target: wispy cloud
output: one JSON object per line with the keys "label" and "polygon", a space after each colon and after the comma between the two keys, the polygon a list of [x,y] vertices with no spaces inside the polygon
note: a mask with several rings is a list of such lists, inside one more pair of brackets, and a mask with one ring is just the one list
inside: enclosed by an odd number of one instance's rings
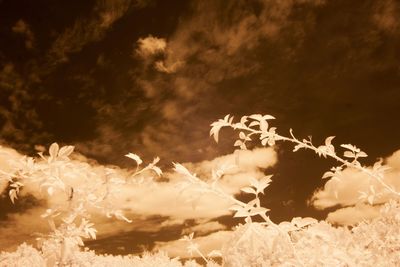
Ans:
{"label": "wispy cloud", "polygon": [[127,12],[131,2],[130,0],[98,0],[95,5],[92,12],[88,17],[78,18],[72,26],[65,29],[63,33],[59,35],[52,45],[49,52],[48,57],[50,64],[56,64],[69,61],[69,54],[80,52],[79,51],[88,44],[101,40],[109,28],[120,18]]}
{"label": "wispy cloud", "polygon": [[400,7],[399,3],[393,0],[386,0],[380,1],[375,3],[375,11],[372,18],[373,20],[380,29],[388,33],[393,34],[398,33],[400,29],[400,23],[399,19],[400,13]]}
{"label": "wispy cloud", "polygon": [[[256,74],[263,66],[257,58],[258,50],[266,43],[275,43],[279,41],[282,29],[292,23],[290,15],[294,7],[301,5],[318,6],[324,1],[262,1],[252,4],[247,1],[228,1],[223,3],[216,1],[192,1],[191,6],[191,15],[182,18],[175,31],[166,39],[155,36],[144,36],[138,39],[135,50],[141,55],[147,55],[142,60],[145,67],[134,73],[134,80],[137,86],[143,90],[145,96],[149,98],[152,104],[151,109],[158,118],[148,124],[142,131],[139,143],[143,143],[147,150],[161,156],[166,149],[171,154],[194,160],[194,153],[198,157],[215,157],[217,150],[210,145],[206,145],[208,136],[207,129],[212,120],[222,112],[223,107],[213,103],[214,98],[221,98],[219,90],[227,90],[225,83]],[[180,147],[179,143],[186,142],[191,139],[192,148]],[[231,107],[224,112],[234,112],[240,107]],[[213,119],[208,116],[211,112],[215,114]],[[194,152],[201,149],[203,154]]]}
{"label": "wispy cloud", "polygon": [[18,34],[22,34],[25,39],[25,47],[28,49],[33,49],[34,45],[35,38],[33,33],[31,29],[29,24],[24,21],[25,20],[19,19],[12,28],[12,31]]}

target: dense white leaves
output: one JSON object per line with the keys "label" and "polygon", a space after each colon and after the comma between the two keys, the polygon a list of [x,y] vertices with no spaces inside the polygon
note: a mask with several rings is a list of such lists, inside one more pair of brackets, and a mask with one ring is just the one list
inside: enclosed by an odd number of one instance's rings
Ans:
{"label": "dense white leaves", "polygon": [[[129,152],[126,156],[136,161],[138,166],[133,174],[129,177],[121,177],[114,169],[105,167],[96,169],[83,162],[72,161],[68,158],[74,150],[74,146],[64,146],[60,148],[56,142],[49,147],[48,157],[43,153],[39,154],[40,158],[35,160],[29,157],[23,157],[10,163],[14,169],[9,172],[1,172],[1,177],[7,179],[10,183],[9,197],[13,203],[17,200],[20,189],[26,183],[39,189],[40,193],[45,194],[49,199],[49,206],[41,217],[46,220],[50,228],[50,233],[37,238],[39,243],[60,244],[59,249],[52,254],[60,256],[58,260],[64,261],[70,260],[76,247],[84,245],[83,238],[95,239],[97,231],[93,223],[88,220],[90,213],[94,210],[127,222],[132,222],[117,208],[113,205],[119,189],[126,184],[128,178],[136,178],[136,176],[143,176],[146,171],[152,171],[159,176],[163,175],[161,169],[156,165],[159,161],[158,156],[142,170],[138,168],[142,161],[138,155]],[[57,262],[52,256],[45,256],[49,262]],[[79,219],[81,224],[77,226]]]}
{"label": "dense white leaves", "polygon": [[[242,218],[244,224],[240,224],[232,233],[232,239],[227,241],[221,251],[213,251],[204,254],[193,233],[182,238],[188,243],[187,248],[190,254],[202,258],[209,267],[218,266],[210,257],[221,257],[225,266],[368,266],[372,263],[376,266],[395,266],[400,260],[398,252],[400,248],[400,209],[396,201],[386,205],[379,220],[358,225],[351,230],[344,228],[334,228],[328,224],[308,217],[304,218],[295,217],[289,222],[273,223],[267,214],[270,210],[261,206],[260,196],[272,182],[271,175],[258,179],[249,177],[249,184],[240,189],[242,193],[251,198],[247,203],[224,191],[219,182],[229,167],[225,166],[211,172],[211,177],[199,178],[193,174],[182,164],[174,163],[174,171],[186,178],[180,185],[182,190],[191,187],[194,193],[188,198],[192,203],[202,195],[212,193],[229,202],[233,217]],[[76,257],[88,257],[79,248],[83,243],[84,238],[96,239],[97,233],[93,223],[89,221],[91,209],[98,209],[108,217],[131,222],[118,207],[114,207],[113,202],[118,195],[118,189],[127,184],[131,178],[143,180],[149,172],[161,177],[162,171],[156,164],[161,160],[157,157],[145,167],[139,168],[143,161],[138,155],[131,153],[124,155],[136,162],[136,170],[130,172],[131,176],[124,178],[119,177],[115,169],[106,168],[102,174],[81,172],[85,167],[68,159],[75,147],[71,146],[60,147],[56,142],[49,147],[49,155],[39,154],[41,158],[36,161],[32,158],[26,157],[15,163],[16,168],[14,173],[0,172],[10,184],[9,197],[13,203],[17,200],[19,192],[25,181],[35,182],[43,193],[50,197],[61,196],[65,197],[65,205],[51,206],[40,216],[48,222],[52,232],[48,235],[40,238],[42,253],[38,257],[44,257],[44,262],[55,266],[58,262],[67,263],[73,266],[83,266]],[[343,151],[344,158],[340,157],[333,143],[334,136],[327,137],[322,145],[314,145],[311,138],[298,140],[291,129],[289,137],[278,134],[275,127],[270,127],[269,121],[275,118],[270,115],[253,114],[249,116],[243,116],[239,122],[234,123],[234,117],[229,115],[211,124],[210,134],[218,142],[220,129],[226,126],[238,131],[238,138],[233,145],[244,149],[254,144],[257,139],[264,146],[274,146],[278,140],[294,143],[294,151],[304,148],[314,151],[317,155],[332,158],[339,162],[339,166],[333,167],[322,175],[322,179],[334,179],[341,182],[344,178],[343,172],[350,167],[369,175],[369,179],[374,179],[379,183],[370,183],[368,189],[360,193],[360,201],[375,205],[382,199],[382,188],[396,196],[400,195],[394,188],[386,184],[384,175],[387,168],[380,159],[371,169],[362,166],[358,159],[368,155],[352,144],[342,144],[339,149]],[[149,266],[165,266],[153,261]],[[0,262],[9,262],[2,258],[4,254],[0,254]],[[79,186],[72,182],[78,178],[80,182]],[[102,266],[118,266],[114,264],[102,264]],[[335,187],[334,192],[337,198],[339,192]],[[252,222],[261,219],[262,223]],[[198,266],[194,263],[186,266]],[[143,266],[133,264],[125,266]],[[381,260],[379,255],[386,255]]]}

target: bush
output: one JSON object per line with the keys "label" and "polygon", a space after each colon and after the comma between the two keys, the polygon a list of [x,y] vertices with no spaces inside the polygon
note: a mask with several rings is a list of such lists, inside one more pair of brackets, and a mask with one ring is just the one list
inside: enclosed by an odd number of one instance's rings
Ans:
{"label": "bush", "polygon": [[[253,199],[246,203],[227,193],[218,186],[218,181],[224,174],[224,169],[214,170],[211,175],[211,179],[201,179],[180,164],[174,162],[174,171],[187,178],[181,185],[183,189],[195,185],[200,193],[209,192],[231,201],[234,217],[244,218],[244,223],[237,226],[230,240],[218,251],[214,251],[207,256],[202,253],[195,241],[193,233],[183,238],[188,244],[189,251],[202,258],[207,266],[220,266],[212,260],[213,256],[222,258],[224,266],[392,266],[400,262],[400,209],[398,200],[400,193],[383,179],[386,169],[379,160],[371,170],[363,166],[358,160],[368,155],[352,144],[342,144],[343,157],[339,156],[332,142],[334,137],[327,137],[323,145],[315,146],[310,139],[298,140],[290,129],[290,136],[284,136],[277,133],[275,127],[269,127],[269,122],[274,116],[255,114],[242,117],[240,121],[235,123],[230,115],[211,124],[211,134],[218,143],[219,132],[222,127],[230,127],[239,131],[239,138],[233,145],[243,150],[256,138],[264,146],[274,146],[276,142],[283,141],[294,143],[294,151],[301,149],[310,149],[319,156],[332,158],[339,162],[338,166],[332,168],[321,177],[325,179],[344,179],[342,172],[347,168],[352,168],[367,174],[370,179],[380,186],[375,188],[372,182],[368,192],[361,192],[360,201],[372,205],[377,197],[388,196],[393,199],[382,208],[380,218],[367,222],[363,222],[350,229],[343,227],[334,227],[323,221],[319,222],[311,218],[293,218],[291,222],[276,224],[270,220],[267,208],[260,206],[260,196],[271,182],[271,174],[260,179],[251,179],[251,184],[240,190],[246,194],[252,195]],[[150,254],[146,253],[141,257],[96,255],[94,251],[82,250],[84,238],[96,239],[96,230],[90,220],[90,214],[95,210],[118,219],[130,222],[117,207],[112,206],[119,188],[147,171],[152,171],[158,175],[163,174],[156,165],[158,158],[143,169],[138,168],[142,163],[140,157],[132,153],[125,155],[136,162],[137,168],[128,179],[122,179],[112,169],[106,168],[94,173],[88,171],[85,164],[69,160],[69,155],[74,151],[72,146],[59,147],[55,142],[49,149],[49,156],[40,155],[38,159],[26,157],[14,164],[14,171],[3,174],[3,178],[8,180],[11,188],[9,194],[13,203],[24,185],[35,186],[39,192],[47,194],[51,200],[50,207],[42,217],[48,221],[51,231],[39,240],[38,250],[25,244],[20,245],[14,253],[0,253],[0,266],[199,266],[195,261],[187,261],[183,264],[176,258],[171,260],[165,253]],[[263,218],[263,223],[254,223],[254,217]]]}

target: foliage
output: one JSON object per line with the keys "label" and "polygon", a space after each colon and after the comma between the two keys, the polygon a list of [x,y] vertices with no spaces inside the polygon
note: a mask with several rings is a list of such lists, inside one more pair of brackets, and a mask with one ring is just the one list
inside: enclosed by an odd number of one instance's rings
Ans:
{"label": "foliage", "polygon": [[66,263],[71,261],[80,247],[84,246],[83,238],[95,239],[97,230],[90,221],[90,215],[94,212],[99,212],[109,217],[114,216],[117,220],[131,221],[123,215],[123,211],[114,206],[113,202],[119,191],[126,184],[140,178],[147,171],[152,171],[158,175],[163,173],[156,165],[159,160],[158,157],[146,167],[139,169],[142,161],[137,155],[130,153],[125,156],[135,160],[137,166],[136,171],[129,176],[124,178],[111,168],[99,168],[95,170],[85,163],[74,161],[69,158],[74,149],[73,145],[59,148],[58,143],[53,143],[49,149],[49,157],[39,153],[39,158],[25,157],[12,163],[14,171],[8,172],[2,172],[2,178],[7,179],[10,184],[11,189],[8,193],[13,204],[24,185],[31,187],[36,191],[47,196],[49,208],[40,216],[48,222],[51,232],[47,234],[42,234],[38,239],[38,247],[42,249],[47,262],[51,265],[61,262]]}
{"label": "foliage", "polygon": [[[212,193],[231,202],[230,209],[235,217],[244,218],[244,223],[236,226],[231,237],[219,251],[213,251],[207,255],[203,254],[195,241],[194,232],[181,239],[188,244],[188,251],[200,257],[208,267],[219,266],[212,260],[215,256],[222,258],[224,266],[393,266],[400,262],[400,217],[399,192],[385,181],[385,173],[387,169],[380,160],[370,169],[362,165],[359,160],[368,156],[362,150],[351,144],[343,144],[336,148],[332,143],[334,136],[327,137],[322,145],[314,145],[311,137],[301,140],[295,137],[291,129],[289,136],[279,135],[276,127],[270,127],[269,122],[275,118],[270,115],[256,114],[242,117],[239,122],[234,122],[234,118],[229,115],[211,124],[210,133],[218,143],[220,129],[224,127],[229,127],[239,131],[239,138],[233,145],[242,149],[247,149],[248,144],[256,140],[264,146],[274,146],[279,140],[294,143],[294,152],[300,149],[308,149],[314,151],[320,157],[335,159],[339,164],[322,175],[322,179],[344,179],[342,172],[347,168],[353,168],[368,175],[370,184],[368,192],[361,192],[360,201],[373,205],[376,199],[387,194],[393,199],[381,208],[381,217],[374,220],[362,222],[351,229],[344,227],[334,227],[323,221],[319,222],[312,218],[294,218],[289,222],[273,223],[268,215],[269,209],[261,206],[260,196],[270,184],[272,175],[267,175],[260,179],[250,178],[250,185],[240,188],[243,193],[253,197],[246,203],[227,193],[218,184],[224,174],[226,166],[212,172],[211,179],[204,179],[192,173],[182,164],[174,163],[174,171],[186,178],[179,186],[184,190],[189,187],[194,187],[200,196],[205,193]],[[69,160],[69,156],[73,151],[73,147],[69,146],[59,148],[56,143],[49,147],[49,156],[40,155],[40,159],[26,158],[14,163],[16,171],[2,174],[11,184],[10,197],[13,202],[17,199],[22,187],[36,185],[39,191],[58,201],[49,202],[51,207],[41,216],[49,222],[51,232],[40,240],[40,251],[23,244],[14,253],[0,253],[0,266],[20,266],[24,265],[45,266],[199,266],[195,261],[187,261],[182,264],[177,258],[169,259],[167,255],[161,252],[152,255],[145,253],[142,257],[97,255],[92,251],[82,251],[79,247],[84,245],[82,238],[96,238],[96,230],[90,220],[90,214],[95,209],[107,215],[129,222],[122,212],[112,205],[117,189],[129,183],[131,179],[139,179],[146,171],[152,171],[158,175],[163,173],[157,166],[158,158],[142,170],[138,167],[144,162],[136,154],[130,153],[125,155],[136,162],[137,167],[130,177],[123,179],[112,169],[106,168],[94,173],[89,172],[85,164]],[[263,222],[254,222],[255,217],[261,218]],[[342,156],[337,152],[343,150]],[[58,200],[61,192],[62,200]]]}

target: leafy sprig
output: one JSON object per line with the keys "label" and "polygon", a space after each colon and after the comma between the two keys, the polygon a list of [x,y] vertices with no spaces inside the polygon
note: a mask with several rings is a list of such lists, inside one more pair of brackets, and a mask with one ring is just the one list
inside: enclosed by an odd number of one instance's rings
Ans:
{"label": "leafy sprig", "polygon": [[[272,146],[278,141],[285,141],[294,143],[294,153],[300,149],[308,149],[313,151],[319,156],[330,157],[342,164],[333,168],[322,176],[323,179],[339,179],[344,168],[353,168],[366,174],[377,181],[388,193],[392,194],[396,197],[400,197],[400,192],[397,191],[383,180],[387,167],[382,166],[381,162],[377,162],[371,170],[365,167],[359,162],[359,158],[367,157],[367,154],[355,146],[350,144],[341,144],[340,147],[344,150],[342,159],[337,153],[335,147],[332,143],[334,136],[330,136],[326,138],[324,144],[317,146],[314,145],[311,137],[301,140],[297,139],[290,128],[290,136],[284,136],[276,133],[276,127],[269,127],[269,120],[276,119],[270,115],[253,114],[255,115],[243,116],[240,121],[235,123],[234,116],[226,115],[223,120],[219,120],[211,124],[210,134],[218,143],[218,134],[222,127],[229,127],[239,131],[239,139],[235,141],[234,146],[238,146],[242,149],[246,149],[246,143],[252,140],[253,136],[258,136],[260,141],[263,146],[267,145]],[[370,189],[365,198],[371,203],[376,195],[376,191]],[[347,158],[352,160],[347,160]]]}

